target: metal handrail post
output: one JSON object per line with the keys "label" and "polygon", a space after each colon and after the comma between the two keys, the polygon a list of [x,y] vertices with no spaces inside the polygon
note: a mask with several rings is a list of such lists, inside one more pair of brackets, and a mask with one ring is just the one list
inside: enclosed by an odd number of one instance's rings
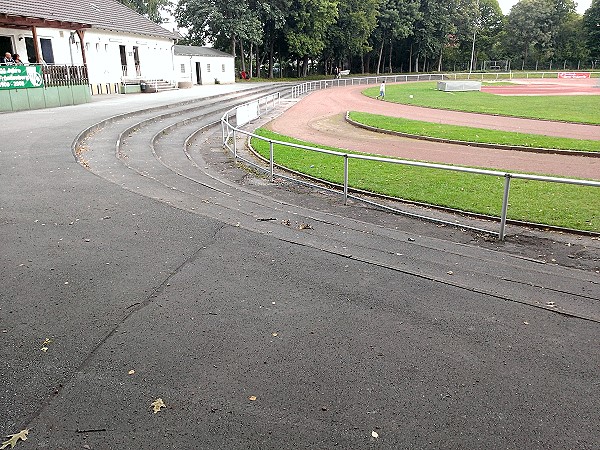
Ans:
{"label": "metal handrail post", "polygon": [[505,176],[503,200],[501,215],[501,219],[499,235],[499,239],[504,242],[505,234],[505,229],[507,217],[508,202],[511,176],[508,172]]}
{"label": "metal handrail post", "polygon": [[272,140],[269,141],[270,155],[270,182],[273,183],[274,181],[274,144]]}
{"label": "metal handrail post", "polygon": [[349,171],[348,167],[348,163],[349,159],[347,154],[345,154],[344,157],[344,205],[347,205],[348,193],[348,184],[349,176],[348,171]]}
{"label": "metal handrail post", "polygon": [[224,120],[221,121],[222,137],[222,142],[223,146],[226,146],[225,129],[225,123],[229,124],[227,123],[229,123],[228,115],[225,120],[226,122],[222,121]]}
{"label": "metal handrail post", "polygon": [[234,127],[233,132],[233,138],[234,156],[234,160],[237,161],[237,139],[236,130]]}

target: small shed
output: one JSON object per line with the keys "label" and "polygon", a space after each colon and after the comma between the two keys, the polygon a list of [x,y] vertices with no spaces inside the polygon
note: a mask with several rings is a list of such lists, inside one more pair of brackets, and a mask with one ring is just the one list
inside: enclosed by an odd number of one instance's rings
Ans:
{"label": "small shed", "polygon": [[235,83],[235,58],[230,54],[208,47],[174,45],[174,71],[179,87],[190,87],[194,85],[225,84]]}

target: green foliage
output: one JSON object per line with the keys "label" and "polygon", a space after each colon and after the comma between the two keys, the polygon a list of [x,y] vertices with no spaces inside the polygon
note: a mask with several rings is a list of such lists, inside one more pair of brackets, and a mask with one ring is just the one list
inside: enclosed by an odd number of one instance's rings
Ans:
{"label": "green foliage", "polygon": [[333,33],[338,38],[339,54],[345,56],[352,56],[356,55],[360,56],[371,50],[369,43],[369,38],[377,24],[377,19],[379,12],[380,0],[348,0],[338,3],[338,18],[337,23],[333,26],[334,30]]}
{"label": "green foliage", "polygon": [[513,55],[526,61],[530,57],[538,59],[549,59],[553,57],[556,51],[558,34],[562,26],[575,13],[575,6],[573,0],[522,0],[513,7],[508,17],[507,31],[508,43]]}
{"label": "green foliage", "polygon": [[151,20],[159,24],[165,22],[161,12],[169,11],[172,4],[171,0],[117,0],[121,3],[139,13],[147,17]]}
{"label": "green foliage", "polygon": [[[275,74],[306,76],[320,72],[330,74],[332,66],[340,66],[354,73],[376,73],[469,70],[472,51],[475,71],[486,60],[511,60],[511,69],[541,67],[547,69],[586,70],[600,55],[599,0],[594,0],[583,20],[576,14],[574,0],[521,0],[515,4],[507,17],[503,15],[497,0],[247,0],[178,0],[175,17],[186,35],[183,42],[198,45],[209,44],[238,56],[242,69],[250,55],[255,58],[256,77],[264,70],[271,76]],[[150,17],[160,19],[160,12],[173,0],[119,0]]]}
{"label": "green foliage", "polygon": [[179,25],[188,30],[188,41],[197,45],[203,45],[207,43],[226,42],[231,43],[231,53],[236,54],[234,45],[237,39],[241,39],[256,42],[260,41],[262,34],[262,24],[256,11],[251,10],[247,0],[180,0],[175,11],[175,16]]}
{"label": "green foliage", "polygon": [[585,11],[583,18],[583,25],[586,35],[587,48],[594,59],[600,59],[600,0],[592,0],[591,6]]}
{"label": "green foliage", "polygon": [[316,56],[325,48],[325,35],[328,28],[337,20],[338,14],[337,8],[338,4],[336,0],[293,0],[288,18],[286,29],[286,33],[289,50],[294,54],[300,57],[309,56]]}

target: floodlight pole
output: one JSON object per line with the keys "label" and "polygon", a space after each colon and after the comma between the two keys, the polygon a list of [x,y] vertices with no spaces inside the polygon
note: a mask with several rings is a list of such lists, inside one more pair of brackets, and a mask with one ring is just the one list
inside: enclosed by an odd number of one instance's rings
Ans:
{"label": "floodlight pole", "polygon": [[[475,43],[476,37],[477,23],[475,23],[474,31],[473,33],[472,48],[470,64],[469,73],[470,74],[472,73],[474,60]],[[479,14],[479,0],[477,0],[476,5],[476,14]]]}

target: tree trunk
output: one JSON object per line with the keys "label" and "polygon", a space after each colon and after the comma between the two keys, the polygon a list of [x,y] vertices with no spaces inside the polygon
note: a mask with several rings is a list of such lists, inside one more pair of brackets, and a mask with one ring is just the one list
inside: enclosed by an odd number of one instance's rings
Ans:
{"label": "tree trunk", "polygon": [[390,48],[389,57],[388,72],[391,73],[392,73],[392,62],[393,44],[391,38],[390,41]]}
{"label": "tree trunk", "polygon": [[[269,72],[268,77],[271,79],[275,78],[274,77],[274,71],[273,73],[274,65],[274,43],[272,39],[271,40],[269,48]],[[281,71],[281,66],[280,69]]]}
{"label": "tree trunk", "polygon": [[384,40],[383,39],[379,50],[378,62],[377,65],[376,74],[379,75],[380,73],[381,64],[382,60],[384,44]]}
{"label": "tree trunk", "polygon": [[413,44],[411,43],[409,54],[409,65],[408,72],[411,73],[412,71],[412,67],[413,49]]}
{"label": "tree trunk", "polygon": [[249,73],[252,78],[253,70],[253,42],[251,42],[250,45],[249,64],[250,65],[249,72]]}
{"label": "tree trunk", "polygon": [[262,67],[265,62],[265,59],[267,55],[266,51],[266,47],[264,50],[265,50],[261,55],[259,60],[259,48],[257,44],[256,66],[256,75],[259,79],[262,75]]}
{"label": "tree trunk", "polygon": [[441,49],[440,52],[439,56],[438,65],[437,71],[440,72],[442,71],[442,65],[443,49]]}
{"label": "tree trunk", "polygon": [[243,40],[241,39],[239,40],[240,48],[240,54],[241,66],[241,70],[244,72],[246,72],[245,56],[244,51],[243,44]]}
{"label": "tree trunk", "polygon": [[309,57],[310,56],[306,55],[303,57],[302,66],[302,75],[303,77],[307,77],[308,75],[308,67]]}

